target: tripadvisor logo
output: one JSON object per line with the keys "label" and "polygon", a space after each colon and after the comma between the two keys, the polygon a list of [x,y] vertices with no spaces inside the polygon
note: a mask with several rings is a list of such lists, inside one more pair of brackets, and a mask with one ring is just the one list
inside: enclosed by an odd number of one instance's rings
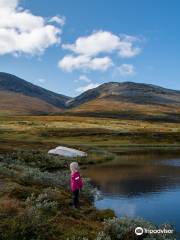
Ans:
{"label": "tripadvisor logo", "polygon": [[135,234],[138,235],[142,235],[143,233],[144,232],[142,227],[136,227],[135,230]]}
{"label": "tripadvisor logo", "polygon": [[173,232],[173,230],[171,229],[164,229],[166,228],[162,229],[148,229],[144,228],[144,229],[141,227],[136,227],[135,230],[135,234],[138,235],[142,235],[143,233],[148,234],[172,234]]}

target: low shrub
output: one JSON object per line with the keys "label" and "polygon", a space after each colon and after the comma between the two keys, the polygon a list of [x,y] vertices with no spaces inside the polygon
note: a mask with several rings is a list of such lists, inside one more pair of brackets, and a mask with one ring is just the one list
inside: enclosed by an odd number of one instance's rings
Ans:
{"label": "low shrub", "polygon": [[39,194],[37,197],[32,193],[30,197],[27,198],[25,203],[26,203],[27,206],[32,207],[36,210],[42,210],[44,212],[48,211],[47,212],[47,213],[51,212],[52,213],[56,213],[56,212],[58,209],[58,202],[54,201],[52,201],[49,199],[47,194],[46,193],[42,194]]}
{"label": "low shrub", "polygon": [[0,162],[0,174],[1,176],[5,176],[13,178],[17,176],[17,171],[16,171],[12,168],[10,167],[12,166],[8,166],[8,164]]}
{"label": "low shrub", "polygon": [[8,163],[9,164],[24,165],[26,166],[38,168],[45,171],[51,171],[59,169],[66,169],[68,166],[70,159],[63,157],[59,156],[49,155],[46,153],[38,151],[18,151],[16,152],[8,153],[0,155],[0,162]]}
{"label": "low shrub", "polygon": [[70,175],[67,173],[62,171],[54,173],[44,172],[43,172],[36,168],[26,168],[22,174],[21,179],[24,183],[25,184],[40,184],[44,186],[60,187],[64,186],[67,190],[69,187],[69,183]]}
{"label": "low shrub", "polygon": [[99,190],[93,186],[90,179],[88,178],[83,178],[83,181],[84,185],[82,190],[82,194],[92,202],[93,202],[101,197],[101,194]]}
{"label": "low shrub", "polygon": [[110,219],[116,216],[115,215],[115,214],[113,210],[109,209],[105,209],[103,210],[94,210],[91,215],[92,219],[95,220],[102,222],[106,219]]}
{"label": "low shrub", "polygon": [[9,198],[1,198],[0,201],[0,216],[3,217],[8,217],[15,216],[22,208],[22,207],[20,203],[17,199]]}
{"label": "low shrub", "polygon": [[3,240],[52,240],[56,240],[60,239],[56,236],[60,236],[60,234],[57,230],[55,226],[51,225],[45,218],[37,214],[37,210],[36,212],[32,214],[32,212],[24,211],[23,213],[11,218],[0,218],[0,239]]}
{"label": "low shrub", "polygon": [[7,194],[9,198],[15,198],[19,200],[24,201],[33,193],[31,192],[35,192],[37,195],[39,192],[39,190],[33,187],[25,186],[23,186],[19,184],[14,184],[16,185],[11,187],[7,186],[6,194]]}
{"label": "low shrub", "polygon": [[126,218],[119,218],[121,219],[116,218],[108,219],[104,221],[104,227],[103,231],[99,232],[98,236],[97,236],[96,240],[134,240],[138,239],[147,240],[155,240],[153,239],[160,240],[171,240],[176,239],[175,237],[175,233],[171,234],[152,234],[144,233],[140,236],[135,235],[135,228],[138,227],[155,230],[156,229],[164,229],[173,230],[172,226],[165,224],[158,227],[150,222],[144,220],[139,218],[135,219],[133,219],[125,217]]}

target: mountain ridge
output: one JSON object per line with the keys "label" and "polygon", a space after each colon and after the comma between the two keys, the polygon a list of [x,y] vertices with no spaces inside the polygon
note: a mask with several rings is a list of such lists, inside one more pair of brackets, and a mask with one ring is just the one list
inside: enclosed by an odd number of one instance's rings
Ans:
{"label": "mountain ridge", "polygon": [[[65,108],[66,106],[66,101],[70,99],[71,98],[61,94],[59,94],[35,85],[16,76],[8,73],[0,72],[0,91],[12,91],[18,93],[19,93],[32,97],[37,97],[49,103],[50,104],[52,104],[57,107],[61,108]],[[48,98],[47,96],[48,94]]]}
{"label": "mountain ridge", "polygon": [[130,117],[134,119],[140,116],[143,120],[147,115],[149,119],[153,117],[166,119],[166,117],[180,121],[180,91],[178,90],[169,89],[151,84],[128,82],[113,82],[105,83],[93,89],[84,92],[76,97],[72,98],[67,96],[50,91],[30,83],[11,74],[0,72],[0,114],[2,115],[7,113],[20,115],[27,114],[33,115],[44,114],[63,114],[106,117]]}
{"label": "mountain ridge", "polygon": [[[180,91],[171,89],[169,89],[154,85],[150,84],[139,83],[129,82],[121,82],[123,83],[115,82],[108,82],[110,83],[105,83],[96,88],[87,91],[72,99],[71,99],[67,102],[68,107],[76,107],[88,101],[90,101],[96,98],[104,98],[113,97],[122,101],[137,103],[160,104],[164,104],[172,102],[173,103],[180,104]],[[163,95],[167,95],[164,98],[163,100]],[[170,95],[169,97],[167,96]]]}

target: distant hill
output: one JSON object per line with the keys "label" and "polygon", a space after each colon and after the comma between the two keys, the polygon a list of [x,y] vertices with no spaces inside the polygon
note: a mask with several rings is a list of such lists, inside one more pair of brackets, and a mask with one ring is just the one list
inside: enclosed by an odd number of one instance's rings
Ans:
{"label": "distant hill", "polygon": [[86,116],[109,117],[127,119],[135,119],[180,122],[180,91],[173,90],[149,84],[136,83],[130,82],[111,82],[103,84],[96,88],[87,91],[74,98],[72,98],[59,94],[53,92],[32,84],[11,74],[4,73],[0,73],[0,115],[9,115],[19,114],[23,115],[28,114],[32,115],[45,114],[57,114],[80,115]]}
{"label": "distant hill", "polygon": [[180,119],[180,91],[172,90],[149,84],[145,84],[129,82],[117,83],[119,82],[112,82],[103,84],[96,88],[89,90],[85,92],[73,99],[70,99],[67,103],[69,110],[67,111],[75,114],[88,115],[111,116],[124,118],[137,119],[145,119],[143,118],[152,119],[172,119],[176,120]]}
{"label": "distant hill", "polygon": [[71,98],[60,94],[55,93],[30,83],[13,75],[6,73],[1,72],[0,75],[0,115],[9,114],[47,114],[62,111],[66,106],[66,101]]}
{"label": "distant hill", "polygon": [[75,98],[68,101],[68,106],[71,107],[76,107],[93,100],[98,99],[107,99],[113,101],[127,102],[131,103],[140,104],[151,104],[156,105],[163,104],[161,105],[170,104],[176,104],[180,105],[180,91],[177,91],[168,89],[153,85],[129,82],[118,83],[116,82],[109,82],[111,83],[107,83],[103,84],[96,88],[88,90]]}

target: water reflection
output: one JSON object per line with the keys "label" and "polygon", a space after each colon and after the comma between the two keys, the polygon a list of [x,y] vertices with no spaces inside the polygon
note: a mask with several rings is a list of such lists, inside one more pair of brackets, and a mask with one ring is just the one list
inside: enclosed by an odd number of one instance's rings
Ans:
{"label": "water reflection", "polygon": [[132,217],[136,216],[140,216],[159,223],[166,222],[168,221],[174,224],[179,231],[180,229],[180,157],[169,155],[164,156],[155,154],[147,155],[120,156],[116,161],[104,165],[92,167],[83,171],[83,175],[89,176],[102,192],[105,197],[101,200],[96,202],[96,206],[99,208],[113,208],[118,216],[127,215]]}
{"label": "water reflection", "polygon": [[128,156],[122,157],[117,161],[110,164],[93,167],[87,170],[84,170],[84,174],[92,178],[94,183],[100,188],[105,195],[109,195],[131,196],[135,196],[141,194],[148,194],[161,191],[180,186],[180,168],[175,165],[180,160],[170,159],[166,159],[162,160],[162,157],[158,156],[154,159],[150,158],[151,157],[146,155],[140,156]]}

